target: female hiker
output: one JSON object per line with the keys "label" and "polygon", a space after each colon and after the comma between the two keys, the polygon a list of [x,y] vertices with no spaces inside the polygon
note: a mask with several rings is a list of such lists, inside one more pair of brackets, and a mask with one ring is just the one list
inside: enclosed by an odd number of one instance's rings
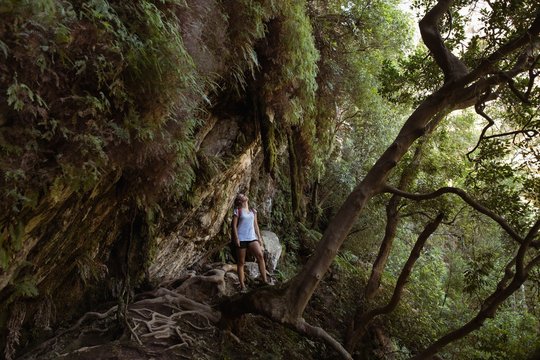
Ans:
{"label": "female hiker", "polygon": [[266,270],[263,252],[264,247],[257,221],[257,214],[255,209],[250,209],[248,203],[248,196],[239,193],[235,199],[232,225],[233,227],[233,239],[237,248],[237,268],[240,284],[240,291],[246,290],[245,283],[244,267],[247,249],[257,258],[259,269],[263,282],[267,284]]}

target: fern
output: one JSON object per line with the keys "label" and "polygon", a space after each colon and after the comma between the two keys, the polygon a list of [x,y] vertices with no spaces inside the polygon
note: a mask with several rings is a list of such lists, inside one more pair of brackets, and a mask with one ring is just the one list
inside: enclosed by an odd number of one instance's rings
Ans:
{"label": "fern", "polygon": [[16,292],[17,296],[31,298],[35,297],[39,295],[39,292],[37,288],[35,279],[31,278],[27,278],[23,280],[23,281],[16,284],[15,285]]}
{"label": "fern", "polygon": [[103,279],[107,273],[107,266],[97,261],[88,254],[85,254],[77,258],[75,262],[80,278],[85,285]]}

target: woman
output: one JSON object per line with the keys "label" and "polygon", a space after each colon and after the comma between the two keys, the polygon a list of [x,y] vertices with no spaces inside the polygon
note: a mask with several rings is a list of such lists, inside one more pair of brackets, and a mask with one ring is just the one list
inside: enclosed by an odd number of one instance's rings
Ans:
{"label": "woman", "polygon": [[244,268],[247,249],[256,257],[260,273],[265,284],[267,281],[265,263],[263,253],[264,246],[257,221],[257,214],[255,210],[248,207],[248,197],[243,194],[238,194],[235,200],[233,218],[232,224],[233,228],[233,235],[237,250],[237,270],[239,278],[241,291],[246,290],[245,281]]}

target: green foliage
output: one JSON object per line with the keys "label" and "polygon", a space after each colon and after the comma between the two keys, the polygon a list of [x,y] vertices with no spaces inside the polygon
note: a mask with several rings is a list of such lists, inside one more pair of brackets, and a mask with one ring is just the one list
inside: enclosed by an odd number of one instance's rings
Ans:
{"label": "green foliage", "polygon": [[[10,2],[4,13],[2,48],[7,58],[6,67],[0,68],[0,81],[7,87],[6,102],[12,110],[7,113],[9,126],[0,130],[2,155],[1,162],[5,174],[21,174],[17,177],[5,176],[0,180],[8,201],[2,204],[3,208],[18,211],[31,204],[29,191],[34,188],[46,193],[52,189],[51,185],[70,188],[82,193],[91,189],[111,173],[126,167],[140,170],[133,173],[132,183],[161,184],[143,189],[150,199],[155,192],[177,197],[189,188],[194,177],[191,167],[193,156],[193,130],[197,123],[195,112],[198,100],[204,97],[206,79],[198,74],[194,62],[185,49],[176,14],[181,5],[166,6],[148,1],[126,3],[102,0],[95,0],[76,4],[41,1],[41,5],[31,6],[26,2]],[[188,111],[187,117],[177,115],[180,108]],[[157,171],[149,165],[166,164]],[[51,157],[50,147],[57,149]],[[157,143],[163,150],[155,151]],[[22,36],[31,40],[22,42]]]}
{"label": "green foliage", "polygon": [[318,52],[315,46],[311,24],[305,10],[305,1],[296,1],[294,2],[282,2],[279,8],[281,17],[277,22],[275,35],[279,39],[275,51],[276,62],[267,73],[269,77],[264,86],[265,97],[280,114],[286,124],[297,125],[305,123],[306,128],[309,128],[308,121],[310,113],[313,109],[315,92],[318,87],[316,83]]}
{"label": "green foliage", "polygon": [[352,115],[358,110],[366,111],[378,109],[371,103],[378,98],[379,88],[379,76],[385,73],[380,71],[382,63],[399,57],[410,45],[411,29],[410,19],[398,10],[393,1],[374,1],[367,3],[359,1],[331,1],[324,7],[314,7],[312,18],[317,46],[321,54],[318,78],[319,88],[317,102],[317,135],[324,145],[319,151],[323,154],[329,151],[328,147],[334,140],[334,122],[340,122],[339,112],[346,111],[342,115]]}
{"label": "green foliage", "polygon": [[345,251],[338,253],[335,259],[335,264],[337,267],[339,269],[348,276],[352,276],[356,277],[357,282],[361,276],[365,274],[362,270],[358,265],[358,257],[349,251],[345,250]]}
{"label": "green foliage", "polygon": [[260,66],[259,59],[255,47],[255,42],[265,37],[267,30],[266,22],[277,13],[276,6],[273,1],[263,1],[242,0],[238,1],[230,1],[223,4],[226,8],[229,35],[231,40],[231,48],[228,50],[230,53],[232,67],[231,76],[233,80],[226,81],[230,84],[240,93],[247,86],[246,77],[246,70],[251,76],[255,76],[256,69]]}
{"label": "green foliage", "polygon": [[490,275],[495,267],[493,262],[494,258],[492,253],[488,252],[484,252],[476,255],[467,265],[464,271],[464,278],[466,286],[463,288],[463,292],[471,294],[480,290],[490,284]]}
{"label": "green foliage", "polygon": [[540,344],[538,326],[538,319],[521,307],[505,305],[498,313],[494,319],[488,319],[482,328],[472,334],[470,339],[463,340],[453,344],[447,353],[457,358],[486,359],[500,360],[507,359],[529,359],[533,352]]}
{"label": "green foliage", "polygon": [[436,64],[430,56],[428,50],[422,45],[418,45],[409,56],[394,60],[386,60],[383,64],[383,71],[381,71],[381,83],[382,81],[381,94],[387,99],[394,102],[412,106],[417,106],[425,97],[429,93],[437,89],[443,81],[443,76]]}
{"label": "green foliage", "polygon": [[14,82],[9,87],[6,92],[7,96],[7,101],[8,105],[12,106],[14,110],[19,111],[24,108],[26,103],[32,104],[32,103],[36,102],[42,107],[46,108],[46,105],[43,100],[39,95],[33,93],[31,89],[27,85],[23,84],[19,84],[15,78]]}
{"label": "green foliage", "polygon": [[26,278],[21,281],[15,284],[15,294],[12,294],[13,298],[21,297],[30,298],[35,297],[39,295],[39,292],[36,285],[36,280],[32,278]]}
{"label": "green foliage", "polygon": [[[290,189],[289,178],[283,175],[283,173],[278,173],[280,190],[274,199],[272,210],[272,216],[268,224],[270,229],[275,229],[280,237],[280,240],[285,247],[285,253],[289,252],[294,253],[300,248],[299,237],[297,231],[297,224],[292,213],[290,198]],[[287,232],[282,233],[276,230],[278,229],[287,229]]]}
{"label": "green foliage", "polygon": [[25,228],[24,223],[20,222],[11,222],[0,226],[0,269],[4,271],[7,269],[14,255],[18,253],[22,249],[23,245],[24,230]]}

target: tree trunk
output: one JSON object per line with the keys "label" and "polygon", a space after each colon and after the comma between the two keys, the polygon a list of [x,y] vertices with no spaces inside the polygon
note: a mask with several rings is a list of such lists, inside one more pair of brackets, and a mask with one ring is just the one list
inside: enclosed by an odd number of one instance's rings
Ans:
{"label": "tree trunk", "polygon": [[[364,179],[353,191],[348,197],[328,226],[312,257],[297,276],[290,281],[287,291],[287,297],[291,302],[288,315],[293,318],[300,318],[308,302],[323,276],[328,269],[348,233],[366,204],[372,197],[381,191],[390,172],[404,155],[416,139],[423,135],[427,129],[429,121],[450,104],[451,94],[448,89],[442,88],[434,94],[426,99],[409,118],[393,143],[384,153],[370,170]],[[432,122],[429,126],[435,126]]]}
{"label": "tree trunk", "polygon": [[302,194],[303,186],[302,182],[301,170],[299,164],[298,158],[296,152],[296,145],[294,140],[294,136],[295,130],[291,129],[287,135],[288,144],[289,160],[289,174],[291,194],[291,199],[292,211],[293,215],[297,221],[301,221],[303,217]]}

